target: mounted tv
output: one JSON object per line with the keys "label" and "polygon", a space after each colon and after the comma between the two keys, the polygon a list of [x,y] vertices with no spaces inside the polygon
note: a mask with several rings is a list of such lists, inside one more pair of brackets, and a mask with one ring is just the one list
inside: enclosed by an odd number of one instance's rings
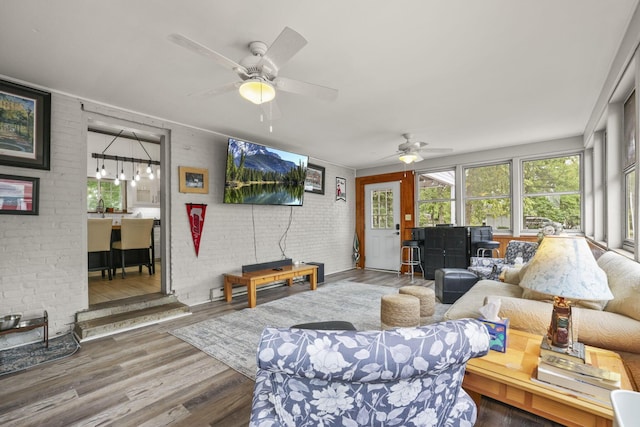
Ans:
{"label": "mounted tv", "polygon": [[308,156],[301,155],[245,141],[229,138],[227,156],[225,180],[224,203],[235,204],[249,204],[303,206],[304,185],[308,160]]}

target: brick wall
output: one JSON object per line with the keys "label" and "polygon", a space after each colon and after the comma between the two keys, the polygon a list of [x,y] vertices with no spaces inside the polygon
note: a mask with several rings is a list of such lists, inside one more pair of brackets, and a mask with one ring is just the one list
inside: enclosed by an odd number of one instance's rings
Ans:
{"label": "brick wall", "polygon": [[[223,204],[223,188],[226,154],[227,138],[223,136],[199,133],[191,129],[173,127],[172,136],[171,155],[174,172],[178,166],[205,167],[209,170],[209,195],[178,193],[178,179],[172,179],[171,188],[172,201],[171,240],[172,260],[171,264],[172,286],[181,301],[196,303],[208,300],[213,289],[213,296],[222,297],[222,273],[240,270],[241,265],[276,260],[286,256],[295,260],[324,262],[326,274],[352,268],[351,247],[355,224],[353,188],[355,172],[315,160],[311,161],[325,167],[325,195],[305,193],[303,207],[235,205]],[[184,203],[207,203],[207,208],[199,254],[196,259]],[[349,195],[346,202],[336,202],[334,192],[336,176],[347,178]],[[291,217],[291,224],[284,238]]]}
{"label": "brick wall", "polygon": [[[312,159],[313,163],[326,167],[326,195],[306,193],[303,207],[232,205],[224,205],[222,201],[227,137],[183,126],[115,108],[103,107],[65,95],[52,93],[51,171],[0,166],[0,173],[41,177],[39,216],[0,215],[0,314],[19,312],[26,316],[40,314],[45,309],[49,311],[51,336],[68,331],[76,312],[88,308],[86,240],[86,128],[88,115],[82,111],[83,103],[91,111],[113,117],[116,122],[126,121],[160,129],[169,135],[169,159],[162,166],[163,173],[169,171],[171,178],[169,191],[170,211],[163,218],[163,227],[169,227],[170,266],[169,289],[174,290],[181,301],[192,305],[210,300],[210,294],[221,294],[223,272],[240,269],[242,264],[275,260],[284,257],[279,245],[291,217],[284,255],[295,260],[324,262],[327,274],[352,268],[351,248],[355,225],[354,171]],[[178,191],[178,166],[203,167],[209,170],[209,194],[183,194]],[[207,203],[207,209],[199,256],[195,256],[184,203]],[[347,179],[347,202],[336,202],[334,194],[336,175]]]}
{"label": "brick wall", "polygon": [[0,166],[0,173],[40,178],[40,203],[38,216],[0,215],[0,314],[21,313],[25,316],[41,315],[45,308],[49,313],[51,335],[68,330],[75,313],[87,306],[86,243],[86,206],[84,201],[86,190],[86,148],[82,141],[83,129],[80,102],[70,97],[52,94],[51,154],[51,171]]}

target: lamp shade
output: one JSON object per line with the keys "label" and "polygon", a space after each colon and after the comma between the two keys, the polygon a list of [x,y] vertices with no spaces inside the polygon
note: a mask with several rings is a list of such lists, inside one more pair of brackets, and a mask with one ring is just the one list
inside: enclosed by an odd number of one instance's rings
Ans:
{"label": "lamp shade", "polygon": [[275,88],[268,82],[262,79],[256,78],[255,78],[244,81],[239,88],[240,95],[244,98],[255,104],[260,104],[272,101],[275,97]]}
{"label": "lamp shade", "polygon": [[585,239],[581,237],[557,236],[545,236],[535,255],[528,265],[520,283],[522,287],[545,294],[577,300],[612,300],[613,296],[608,286],[606,274],[598,265]]}

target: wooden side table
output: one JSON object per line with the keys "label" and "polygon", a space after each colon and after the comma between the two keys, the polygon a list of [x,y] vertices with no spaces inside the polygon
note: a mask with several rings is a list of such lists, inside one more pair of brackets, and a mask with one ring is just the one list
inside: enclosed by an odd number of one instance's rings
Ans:
{"label": "wooden side table", "polygon": [[[463,387],[479,405],[482,396],[486,396],[526,411],[568,426],[579,427],[611,427],[614,416],[611,406],[596,403],[586,398],[577,396],[569,390],[560,390],[546,387],[531,380],[535,376],[540,354],[540,342],[543,337],[515,330],[508,330],[508,347],[505,353],[491,351],[484,357],[471,359],[467,364]],[[585,346],[586,361],[596,366],[620,373],[622,378],[622,388],[632,390],[632,385],[619,355],[612,351]]]}
{"label": "wooden side table", "polygon": [[0,336],[13,333],[24,332],[35,329],[41,327],[43,328],[43,342],[45,343],[45,347],[48,348],[48,314],[46,309],[42,317],[21,320],[16,327],[2,331],[0,331]]}

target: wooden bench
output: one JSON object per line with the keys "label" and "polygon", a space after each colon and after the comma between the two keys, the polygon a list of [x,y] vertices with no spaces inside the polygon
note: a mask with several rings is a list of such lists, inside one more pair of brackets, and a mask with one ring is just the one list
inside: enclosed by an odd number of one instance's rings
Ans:
{"label": "wooden bench", "polygon": [[300,264],[298,265],[287,265],[280,267],[273,268],[240,273],[232,273],[224,274],[224,297],[227,302],[231,302],[232,298],[232,289],[234,284],[247,287],[248,301],[249,308],[253,308],[256,306],[257,292],[257,286],[271,283],[283,280],[287,281],[288,286],[292,286],[294,277],[305,276],[309,276],[310,290],[316,290],[317,286],[317,272],[318,266],[314,265]]}

